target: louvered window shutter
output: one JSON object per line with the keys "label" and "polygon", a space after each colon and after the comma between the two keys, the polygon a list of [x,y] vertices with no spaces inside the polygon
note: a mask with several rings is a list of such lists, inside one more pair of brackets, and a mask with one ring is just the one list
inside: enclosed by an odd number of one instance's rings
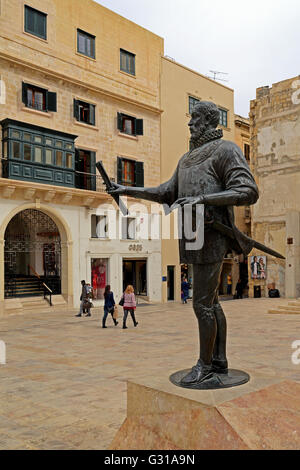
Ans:
{"label": "louvered window shutter", "polygon": [[117,113],[117,126],[118,130],[122,132],[123,130],[123,118],[121,113]]}
{"label": "louvered window shutter", "polygon": [[27,94],[28,84],[27,84],[23,82],[22,83],[22,101],[25,105],[26,106],[28,105],[28,101]]}
{"label": "louvered window shutter", "polygon": [[80,116],[79,115],[79,103],[75,98],[74,100],[74,116],[77,121],[79,121]]}
{"label": "louvered window shutter", "polygon": [[135,165],[135,185],[138,187],[144,187],[144,163],[142,162],[136,162]]}
{"label": "louvered window shutter", "polygon": [[48,104],[47,109],[48,111],[57,112],[57,94],[53,92],[47,92],[47,102]]}
{"label": "louvered window shutter", "polygon": [[136,131],[135,134],[138,135],[144,135],[143,124],[143,119],[136,119],[135,126]]}
{"label": "louvered window shutter", "polygon": [[90,109],[89,122],[91,125],[95,125],[95,105],[90,104]]}
{"label": "louvered window shutter", "polygon": [[118,184],[122,184],[123,182],[123,169],[122,158],[118,157],[117,160],[117,182]]}

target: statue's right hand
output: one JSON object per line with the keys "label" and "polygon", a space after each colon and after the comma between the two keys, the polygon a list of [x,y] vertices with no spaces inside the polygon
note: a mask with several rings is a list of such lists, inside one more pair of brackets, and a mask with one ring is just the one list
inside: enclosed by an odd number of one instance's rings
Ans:
{"label": "statue's right hand", "polygon": [[118,195],[120,196],[125,194],[127,187],[116,183],[115,182],[111,182],[112,186],[111,188],[107,189],[108,194],[113,195]]}

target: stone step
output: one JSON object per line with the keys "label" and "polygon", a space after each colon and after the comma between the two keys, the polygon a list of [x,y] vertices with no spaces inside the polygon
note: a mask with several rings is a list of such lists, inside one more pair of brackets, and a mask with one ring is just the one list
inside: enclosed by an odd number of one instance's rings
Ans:
{"label": "stone step", "polygon": [[287,303],[289,304],[287,305],[292,306],[298,306],[300,309],[300,301],[292,301]]}
{"label": "stone step", "polygon": [[281,309],[277,308],[279,309],[271,309],[267,312],[270,314],[281,314],[294,315],[294,314],[298,315],[299,314],[300,316],[300,309],[298,310],[291,310]]}
{"label": "stone step", "polygon": [[299,310],[300,312],[300,304],[297,306],[289,306],[291,305],[283,306],[278,306],[278,309],[286,310],[291,311],[297,311]]}

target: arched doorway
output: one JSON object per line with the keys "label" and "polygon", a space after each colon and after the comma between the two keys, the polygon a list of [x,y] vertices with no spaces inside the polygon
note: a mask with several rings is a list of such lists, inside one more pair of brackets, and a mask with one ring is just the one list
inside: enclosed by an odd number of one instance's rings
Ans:
{"label": "arched doorway", "polygon": [[4,286],[5,298],[43,295],[43,282],[52,290],[54,295],[61,293],[61,238],[59,230],[53,219],[49,215],[39,210],[30,208],[19,212],[11,219],[6,228],[4,238],[5,242],[4,247],[4,268],[5,279]]}

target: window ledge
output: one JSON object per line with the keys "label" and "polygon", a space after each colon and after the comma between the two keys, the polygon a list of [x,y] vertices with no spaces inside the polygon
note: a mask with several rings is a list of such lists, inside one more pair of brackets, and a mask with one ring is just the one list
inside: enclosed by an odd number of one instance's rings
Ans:
{"label": "window ledge", "polygon": [[30,37],[38,40],[46,44],[50,44],[49,43],[47,39],[44,39],[32,33],[30,33],[24,30],[23,33],[24,34]]}
{"label": "window ledge", "polygon": [[88,59],[94,62],[96,62],[96,59],[87,55],[84,54],[77,51],[76,50],[75,54],[82,58]]}
{"label": "window ledge", "polygon": [[120,73],[125,75],[126,76],[131,78],[136,79],[136,75],[133,75],[129,73],[122,70],[119,70]]}
{"label": "window ledge", "polygon": [[138,137],[133,135],[131,135],[124,133],[120,132],[117,134],[121,137],[123,137],[131,140],[138,141]]}
{"label": "window ledge", "polygon": [[112,240],[108,237],[104,238],[100,238],[92,237],[91,236],[90,241],[103,241],[107,242]]}
{"label": "window ledge", "polygon": [[89,124],[79,121],[78,121],[75,119],[73,119],[73,123],[76,125],[83,127],[85,127],[87,129],[94,130],[98,132],[99,130],[99,128],[93,125]]}
{"label": "window ledge", "polygon": [[32,113],[38,115],[49,118],[52,118],[52,113],[50,113],[46,111],[41,111],[31,108],[24,106],[21,109],[21,111]]}

